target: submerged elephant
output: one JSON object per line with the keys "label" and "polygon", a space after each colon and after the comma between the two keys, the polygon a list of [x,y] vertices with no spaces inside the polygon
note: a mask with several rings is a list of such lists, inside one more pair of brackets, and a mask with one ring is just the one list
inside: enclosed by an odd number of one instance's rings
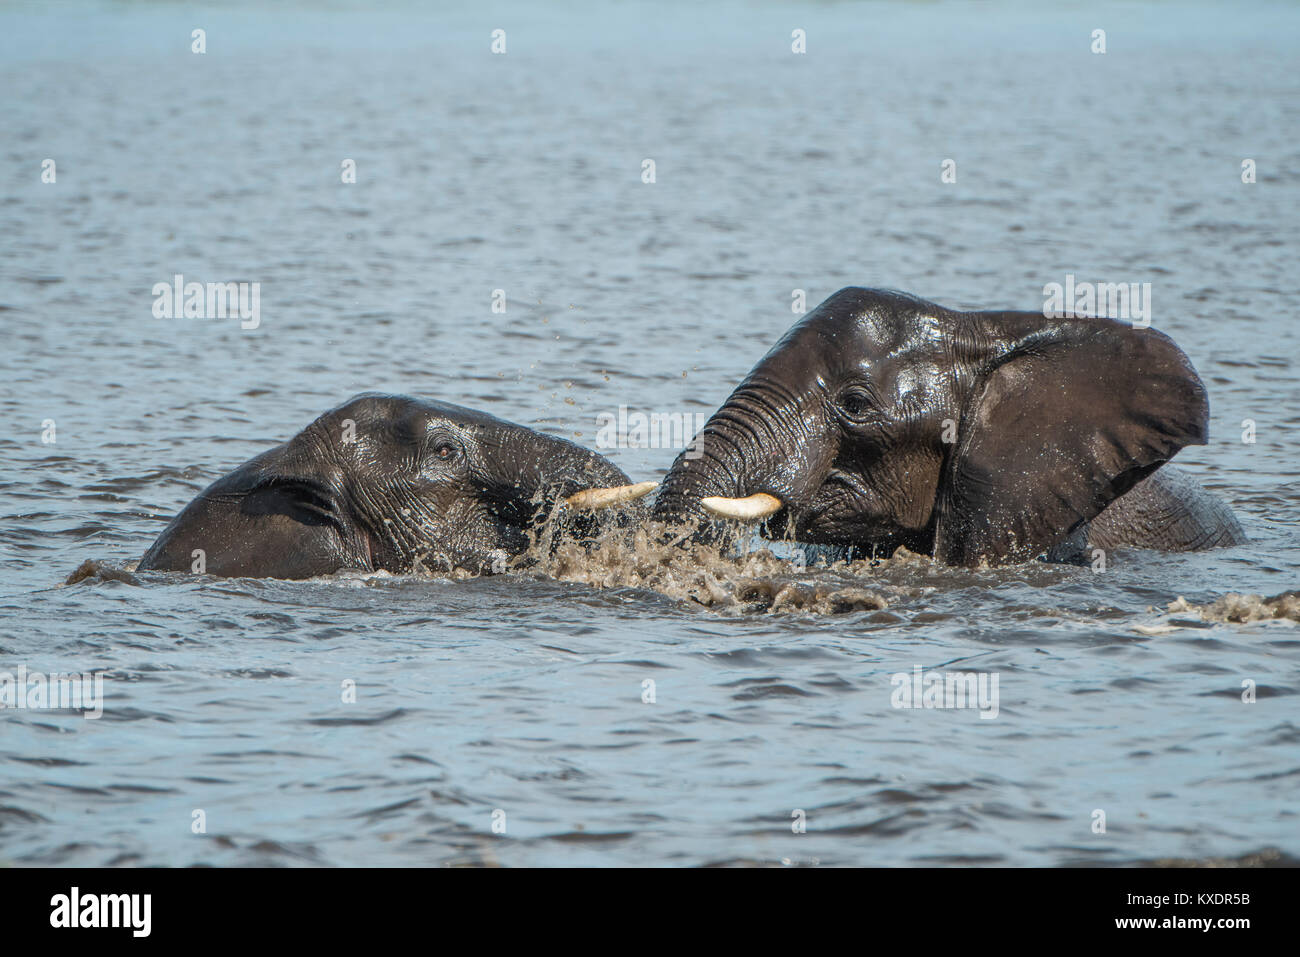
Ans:
{"label": "submerged elephant", "polygon": [[345,569],[407,572],[419,566],[431,570],[462,569],[477,573],[500,570],[505,559],[526,551],[533,531],[553,514],[561,500],[578,516],[569,522],[570,532],[591,532],[595,523],[587,510],[634,500],[653,488],[653,482],[629,487],[627,476],[605,458],[575,444],[457,405],[378,394],[362,394],[320,417],[287,442],[259,455],[210,485],[171,522],[139,563],[139,570],[191,571],[201,554],[201,569],[213,575],[301,579]]}
{"label": "submerged elephant", "polygon": [[833,295],[788,331],[706,424],[692,455],[680,455],[662,483],[653,516],[674,521],[708,516],[761,522],[766,537],[861,548],[885,556],[900,545],[955,565],[1024,561],[1051,551],[1126,545],[1183,550],[1241,543],[1246,536],[1226,505],[1185,476],[1162,467],[1181,447],[1207,442],[1208,406],[1205,389],[1186,356],[1162,333],[1102,318],[1049,318],[1030,312],[957,312],[899,292],[847,287]]}

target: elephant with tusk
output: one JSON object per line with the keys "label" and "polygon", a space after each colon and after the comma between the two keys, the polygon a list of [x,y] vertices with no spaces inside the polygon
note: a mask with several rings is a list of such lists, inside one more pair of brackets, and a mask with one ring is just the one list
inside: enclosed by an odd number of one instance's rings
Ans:
{"label": "elephant with tusk", "polygon": [[1018,562],[1041,556],[1075,557],[1081,550],[1125,546],[1186,550],[1242,543],[1246,536],[1227,505],[1166,463],[1185,445],[1207,442],[1208,402],[1204,386],[1184,353],[1163,333],[1104,318],[1049,318],[1033,312],[960,312],[899,292],[850,287],[831,296],[788,331],[706,423],[695,455],[680,455],[663,480],[652,514],[657,520],[700,522],[697,538],[726,534],[711,518],[760,523],[763,535],[887,555],[900,546],[957,565]]}
{"label": "elephant with tusk", "polygon": [[503,570],[506,560],[527,550],[535,530],[554,517],[562,519],[567,534],[594,535],[600,524],[596,510],[631,505],[654,489],[654,483],[629,484],[628,477],[603,456],[570,442],[457,405],[367,392],[324,414],[288,441],[253,458],[207,487],[169,524],[138,564],[139,570],[200,571],[219,576],[301,579],[349,569],[403,573],[418,568],[486,573]]}

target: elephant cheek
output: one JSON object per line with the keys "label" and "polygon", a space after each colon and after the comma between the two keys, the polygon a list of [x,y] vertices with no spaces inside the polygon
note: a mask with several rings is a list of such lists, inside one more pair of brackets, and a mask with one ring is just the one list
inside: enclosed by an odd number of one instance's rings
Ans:
{"label": "elephant cheek", "polygon": [[[444,564],[452,568],[479,575],[500,574],[508,570],[510,560],[526,553],[532,543],[526,533],[517,528],[506,526],[499,529],[481,530],[461,540],[449,549],[444,547],[436,564]],[[435,563],[426,560],[421,563],[429,567],[434,567]]]}
{"label": "elephant cheek", "polygon": [[432,572],[460,570],[476,574],[500,573],[505,570],[504,563],[509,559],[525,553],[533,543],[529,534],[519,527],[500,519],[481,505],[460,503],[425,524],[413,535],[417,543],[408,557],[389,559],[395,567],[389,569],[400,574],[418,568]]}
{"label": "elephant cheek", "polygon": [[933,526],[945,459],[940,451],[927,451],[906,457],[904,461],[897,463],[890,476],[882,487],[894,491],[888,506],[899,526],[910,532],[922,531]]}

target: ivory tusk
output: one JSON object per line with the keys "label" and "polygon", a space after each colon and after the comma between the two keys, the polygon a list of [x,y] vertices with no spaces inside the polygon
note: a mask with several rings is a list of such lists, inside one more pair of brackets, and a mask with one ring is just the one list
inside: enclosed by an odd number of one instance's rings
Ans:
{"label": "ivory tusk", "polygon": [[644,482],[616,487],[586,489],[569,496],[564,502],[569,508],[593,510],[630,502],[642,498],[657,487],[658,482]]}
{"label": "ivory tusk", "polygon": [[708,511],[720,517],[739,520],[761,520],[778,512],[784,506],[780,499],[765,493],[757,493],[744,498],[705,497],[700,500],[700,504]]}

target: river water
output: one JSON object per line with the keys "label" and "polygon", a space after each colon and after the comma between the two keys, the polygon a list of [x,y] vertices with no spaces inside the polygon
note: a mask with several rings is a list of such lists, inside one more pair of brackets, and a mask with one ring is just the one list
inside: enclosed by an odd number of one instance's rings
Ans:
{"label": "river water", "polygon": [[[414,7],[190,10],[172,5],[10,5],[0,12],[0,412],[0,671],[104,673],[104,715],[13,709],[0,714],[0,864],[270,865],[1117,864],[1173,858],[1289,861],[1300,855],[1300,642],[1293,619],[1241,623],[1168,607],[1297,588],[1297,240],[1300,236],[1300,10],[1289,6],[1074,5],[1051,13],[1020,4],[484,5],[450,15]],[[791,322],[793,289],[814,305],[844,284],[892,286],[956,307],[1035,309],[1068,273],[1082,281],[1151,282],[1152,322],[1188,352],[1212,396],[1211,444],[1182,451],[1177,462],[1233,503],[1251,542],[1203,554],[1117,553],[1106,570],[1044,564],[970,572],[914,561],[800,572],[764,555],[644,576],[628,556],[562,557],[541,572],[460,581],[377,575],[291,583],[129,573],[163,525],[204,485],[360,390],[382,390],[450,400],[593,445],[603,412],[710,413]],[[187,281],[260,283],[259,321],[156,318],[152,288],[180,273]],[[896,708],[894,677],[920,668],[997,677],[998,710]],[[621,447],[606,453],[637,480],[660,477],[677,450]],[[97,571],[75,585],[63,581],[87,559]]]}

